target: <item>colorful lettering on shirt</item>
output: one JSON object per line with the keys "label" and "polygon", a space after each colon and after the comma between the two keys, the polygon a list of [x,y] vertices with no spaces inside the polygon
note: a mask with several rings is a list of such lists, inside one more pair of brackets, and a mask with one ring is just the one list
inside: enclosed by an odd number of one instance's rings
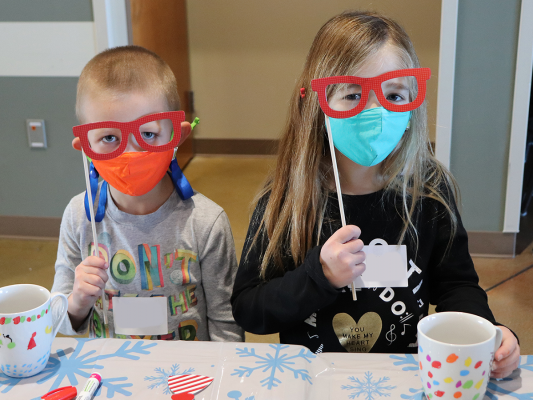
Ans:
{"label": "colorful lettering on shirt", "polygon": [[197,262],[197,254],[189,250],[177,249],[177,255],[176,260],[181,261],[182,279],[182,284],[186,284],[191,282],[190,271],[190,262]]}
{"label": "colorful lettering on shirt", "polygon": [[191,319],[192,320],[185,320],[180,323],[178,327],[179,337],[180,340],[193,340],[197,341],[199,340],[196,334],[196,333],[198,329],[198,325],[196,321]]}
{"label": "colorful lettering on shirt", "polygon": [[164,255],[164,264],[167,269],[169,269],[172,267],[175,257],[174,253],[168,253]]}
{"label": "colorful lettering on shirt", "polygon": [[131,283],[134,279],[136,274],[137,267],[132,256],[128,251],[121,249],[116,252],[112,259],[110,266],[110,271],[111,275],[117,283],[123,284],[127,284]]}
{"label": "colorful lettering on shirt", "polygon": [[[99,251],[99,256],[100,258],[104,258],[106,262],[109,262],[109,250],[107,246],[102,243],[98,243]],[[91,242],[88,246],[88,253],[92,256],[96,256],[96,252],[94,246],[94,242]]]}
{"label": "colorful lettering on shirt", "polygon": [[[181,249],[177,249],[172,253],[168,253],[164,255],[164,263],[167,269],[172,267],[174,261],[181,261],[182,280],[181,284],[185,285],[191,282],[190,267],[192,262],[197,262],[197,254],[191,250]],[[172,283],[179,284],[179,282],[174,282]]]}
{"label": "colorful lettering on shirt", "polygon": [[178,307],[181,308],[182,313],[186,313],[188,311],[189,307],[197,305],[197,299],[194,292],[196,285],[188,285],[186,290],[182,292],[177,295],[172,295],[168,297],[169,306],[172,317],[178,315]]}
{"label": "colorful lettering on shirt", "polygon": [[141,288],[144,290],[153,290],[154,287],[164,287],[164,280],[161,267],[160,258],[160,245],[150,246],[146,244],[143,244],[138,246],[139,261],[141,274]]}
{"label": "colorful lettering on shirt", "polygon": [[186,290],[187,296],[189,303],[190,306],[196,306],[197,304],[197,298],[196,298],[194,290],[196,289],[196,285],[189,285]]}
{"label": "colorful lettering on shirt", "polygon": [[185,297],[184,292],[183,292],[177,295],[172,295],[168,297],[170,311],[172,316],[176,316],[178,313],[178,307],[180,307],[182,312],[183,313],[187,312],[188,308]]}
{"label": "colorful lettering on shirt", "polygon": [[[130,335],[129,337],[130,339],[147,340],[151,340],[153,339],[152,335]],[[127,336],[126,334],[125,336]]]}
{"label": "colorful lettering on shirt", "polygon": [[120,291],[118,290],[109,289],[105,289],[105,294],[107,295],[108,301],[108,311],[113,311],[113,305],[112,298],[116,296],[119,297],[120,297]]}
{"label": "colorful lettering on shirt", "polygon": [[97,338],[104,338],[109,337],[109,331],[108,326],[104,326],[104,325],[105,324],[101,323],[99,315],[95,312],[93,312],[93,322],[91,325],[94,330],[92,336],[96,337]]}
{"label": "colorful lettering on shirt", "polygon": [[103,296],[98,297],[95,303],[95,306],[94,307],[99,309],[102,310],[103,310],[103,306],[102,297]]}
{"label": "colorful lettering on shirt", "polygon": [[167,334],[161,335],[129,335],[117,334],[116,333],[115,338],[126,339],[132,339],[153,340],[175,340],[176,336],[176,332],[172,331]]}
{"label": "colorful lettering on shirt", "polygon": [[174,340],[176,337],[176,333],[173,331],[169,333],[164,335],[156,335],[152,336],[152,340]]}

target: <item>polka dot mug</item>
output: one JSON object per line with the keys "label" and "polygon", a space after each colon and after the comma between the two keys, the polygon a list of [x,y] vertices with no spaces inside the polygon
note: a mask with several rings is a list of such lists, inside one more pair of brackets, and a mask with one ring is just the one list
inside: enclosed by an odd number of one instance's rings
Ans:
{"label": "polka dot mug", "polygon": [[[67,312],[68,301],[65,295],[58,293],[51,294],[46,288],[37,285],[25,284],[0,287],[0,371],[11,377],[21,378],[36,375],[44,369],[50,356],[52,342]],[[52,311],[52,300],[57,297],[61,303],[57,310],[54,303],[54,314]],[[53,321],[52,314],[59,320]]]}
{"label": "polka dot mug", "polygon": [[426,316],[418,323],[418,354],[420,374],[427,399],[436,400],[440,399],[483,400],[489,378],[495,351],[499,348],[502,338],[501,330],[485,319],[475,315],[458,312],[444,312]]}

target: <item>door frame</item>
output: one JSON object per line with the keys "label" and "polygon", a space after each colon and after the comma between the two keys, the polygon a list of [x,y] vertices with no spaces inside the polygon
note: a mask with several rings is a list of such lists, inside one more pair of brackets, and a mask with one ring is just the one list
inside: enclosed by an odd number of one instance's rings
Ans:
{"label": "door frame", "polygon": [[131,23],[129,8],[129,1],[125,0],[92,0],[96,53],[98,53],[108,48],[132,44]]}
{"label": "door frame", "polygon": [[[533,0],[522,0],[521,4],[513,101],[506,189],[503,227],[501,232],[508,233],[519,233],[520,213],[524,167],[524,162],[531,86],[533,66],[533,18]],[[439,75],[437,109],[436,150],[436,158],[449,169],[450,165],[453,115],[453,104],[458,11],[459,0],[442,0],[439,60]]]}

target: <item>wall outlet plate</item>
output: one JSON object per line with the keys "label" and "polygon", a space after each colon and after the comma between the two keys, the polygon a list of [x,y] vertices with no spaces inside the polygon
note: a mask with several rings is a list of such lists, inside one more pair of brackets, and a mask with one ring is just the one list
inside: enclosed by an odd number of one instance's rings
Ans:
{"label": "wall outlet plate", "polygon": [[46,136],[45,131],[45,124],[43,119],[27,119],[26,122],[27,131],[29,143],[30,148],[47,148]]}

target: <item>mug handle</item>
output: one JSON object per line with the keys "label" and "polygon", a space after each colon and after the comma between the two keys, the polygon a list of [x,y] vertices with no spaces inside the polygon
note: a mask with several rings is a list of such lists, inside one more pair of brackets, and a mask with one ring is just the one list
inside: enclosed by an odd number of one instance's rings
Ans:
{"label": "mug handle", "polygon": [[61,315],[57,323],[54,323],[54,329],[53,327],[52,337],[55,338],[60,326],[62,323],[67,313],[68,307],[68,300],[66,296],[64,294],[56,292],[51,294],[50,303],[51,305],[53,300],[53,299],[58,297],[61,298],[62,304],[63,302],[61,310],[59,314]]}
{"label": "mug handle", "polygon": [[495,339],[495,343],[494,354],[498,350],[501,345],[503,335],[501,330],[499,327],[495,326],[496,332]]}

